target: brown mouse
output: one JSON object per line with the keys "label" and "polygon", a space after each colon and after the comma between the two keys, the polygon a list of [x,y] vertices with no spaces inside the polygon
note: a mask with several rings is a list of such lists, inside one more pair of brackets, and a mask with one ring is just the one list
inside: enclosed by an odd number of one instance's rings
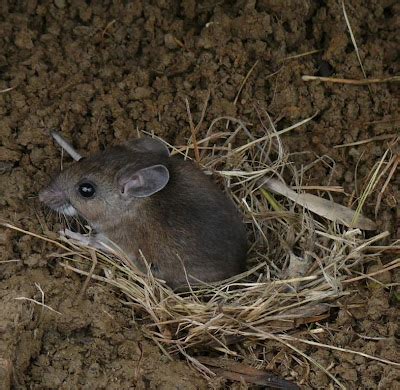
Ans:
{"label": "brown mouse", "polygon": [[78,215],[86,219],[97,234],[88,239],[82,235],[68,231],[67,235],[89,245],[101,248],[113,246],[120,248],[139,269],[146,270],[140,251],[151,266],[154,276],[163,279],[173,288],[187,285],[187,280],[191,283],[221,281],[245,270],[247,244],[245,227],[234,205],[216,185],[213,181],[191,162],[177,157],[171,157],[167,148],[162,142],[151,138],[140,138],[112,148],[88,158],[82,158],[61,172],[48,187],[40,192],[39,199],[52,209],[70,216]]}

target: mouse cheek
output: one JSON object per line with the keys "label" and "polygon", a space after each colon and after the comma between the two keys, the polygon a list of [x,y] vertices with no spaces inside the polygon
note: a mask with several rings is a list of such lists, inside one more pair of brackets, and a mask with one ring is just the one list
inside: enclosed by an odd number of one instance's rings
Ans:
{"label": "mouse cheek", "polygon": [[89,201],[83,202],[81,201],[76,203],[76,208],[80,216],[82,216],[90,225],[101,223],[102,210],[101,209],[101,202],[100,202],[93,200],[94,201]]}

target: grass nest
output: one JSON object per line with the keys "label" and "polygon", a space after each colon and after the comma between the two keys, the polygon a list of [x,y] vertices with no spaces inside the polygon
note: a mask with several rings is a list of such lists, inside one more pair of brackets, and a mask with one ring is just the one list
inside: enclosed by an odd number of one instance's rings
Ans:
{"label": "grass nest", "polygon": [[[386,247],[375,245],[389,233],[366,236],[357,225],[357,217],[362,218],[358,212],[352,212],[353,224],[319,211],[296,198],[280,195],[269,190],[265,183],[271,180],[282,182],[300,197],[304,192],[306,178],[317,164],[334,164],[325,157],[315,159],[314,163],[298,168],[291,161],[291,155],[287,153],[280,135],[304,124],[307,120],[278,132],[271,123],[270,130],[261,125],[262,137],[255,138],[244,123],[233,118],[217,118],[210,126],[204,139],[195,141],[194,134],[186,146],[172,147],[173,154],[180,154],[187,158],[193,155],[206,173],[215,175],[244,215],[252,245],[249,254],[248,271],[225,281],[193,287],[184,292],[174,292],[163,283],[152,276],[150,269],[146,275],[132,267],[124,256],[111,256],[95,250],[81,247],[74,242],[65,238],[53,239],[48,236],[37,236],[61,247],[63,252],[51,255],[60,258],[62,266],[87,277],[85,285],[92,279],[113,286],[116,291],[124,296],[123,302],[130,307],[144,334],[155,342],[168,357],[181,353],[203,374],[211,376],[220,369],[230,373],[231,380],[237,376],[249,382],[261,384],[259,372],[253,368],[262,366],[270,341],[282,344],[302,361],[316,366],[324,371],[338,386],[343,387],[333,375],[299,347],[302,343],[357,354],[389,364],[396,363],[361,353],[321,343],[308,336],[323,329],[308,325],[308,333],[304,332],[305,324],[317,324],[328,317],[338,298],[352,293],[352,282],[375,275],[364,275],[365,264],[375,260]],[[306,188],[318,191],[318,199],[325,199],[325,205],[334,205],[331,196],[337,187],[314,186]],[[214,131],[215,124],[230,121],[232,130]],[[246,367],[227,368],[226,360],[250,364]],[[399,261],[388,264],[374,274],[399,266]],[[377,171],[371,177],[366,189],[372,191],[375,177],[379,176]],[[213,357],[224,355],[224,368]]]}

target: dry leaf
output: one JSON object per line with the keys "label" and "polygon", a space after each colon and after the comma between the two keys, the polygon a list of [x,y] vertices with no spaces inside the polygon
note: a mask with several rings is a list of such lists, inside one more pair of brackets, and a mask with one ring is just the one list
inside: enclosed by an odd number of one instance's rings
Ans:
{"label": "dry leaf", "polygon": [[197,357],[196,359],[201,363],[212,368],[210,369],[216,373],[216,374],[228,379],[236,381],[250,383],[258,385],[268,386],[268,388],[274,388],[288,390],[298,390],[299,388],[295,383],[282,379],[267,371],[255,368],[245,364],[224,359],[205,357]]}
{"label": "dry leaf", "polygon": [[361,214],[357,216],[355,211],[349,208],[329,200],[307,193],[298,193],[289,188],[285,183],[275,179],[268,179],[261,182],[261,185],[265,188],[275,193],[285,196],[294,202],[319,215],[330,220],[344,225],[348,227],[357,228],[364,230],[375,230],[376,226],[375,222]]}

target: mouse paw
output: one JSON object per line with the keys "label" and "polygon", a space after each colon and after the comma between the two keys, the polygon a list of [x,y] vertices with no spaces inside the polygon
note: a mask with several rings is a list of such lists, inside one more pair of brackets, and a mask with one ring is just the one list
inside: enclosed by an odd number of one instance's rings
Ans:
{"label": "mouse paw", "polygon": [[81,234],[76,232],[74,232],[68,229],[66,229],[59,232],[60,236],[66,238],[74,240],[82,246],[84,246],[89,247],[107,252],[108,247],[104,244],[102,238],[104,237],[97,235],[89,235],[91,236]]}
{"label": "mouse paw", "polygon": [[63,237],[76,241],[82,245],[85,246],[89,246],[91,242],[90,238],[86,236],[76,232],[74,232],[68,229],[64,229],[59,232],[60,236]]}

